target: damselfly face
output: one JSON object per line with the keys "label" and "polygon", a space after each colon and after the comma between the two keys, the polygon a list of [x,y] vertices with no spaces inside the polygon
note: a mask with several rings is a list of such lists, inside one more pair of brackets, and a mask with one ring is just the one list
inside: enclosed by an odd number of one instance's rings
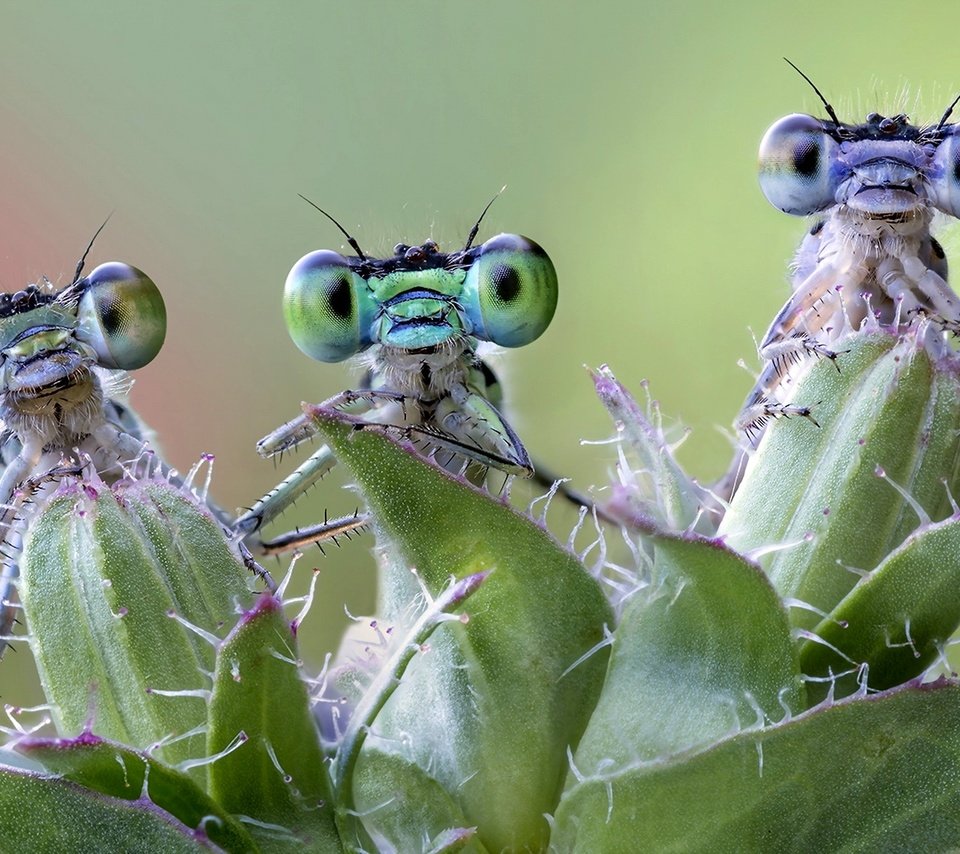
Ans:
{"label": "damselfly face", "polygon": [[548,255],[536,243],[519,235],[501,234],[474,248],[443,254],[431,239],[418,246],[397,245],[392,259],[347,258],[329,250],[311,252],[294,265],[285,283],[283,307],[288,329],[295,343],[306,354],[320,361],[337,362],[377,345],[390,349],[392,357],[450,355],[469,347],[468,337],[511,347],[522,346],[538,338],[549,325],[557,305],[557,276]]}
{"label": "damselfly face", "polygon": [[760,145],[759,170],[761,187],[769,202],[783,211],[795,215],[815,214],[842,205],[867,217],[903,220],[933,207],[953,217],[960,216],[960,126],[944,123],[921,127],[912,126],[904,114],[887,117],[872,112],[862,125],[850,125],[797,114],[780,119],[767,131]]}
{"label": "damselfly face", "polygon": [[160,350],[165,335],[166,319],[163,299],[153,282],[139,270],[124,264],[114,262],[100,265],[87,276],[58,291],[49,285],[34,285],[14,294],[0,294],[0,416],[6,429],[16,434],[22,445],[32,440],[67,447],[93,431],[102,421],[103,393],[94,368],[132,370],[148,364]]}

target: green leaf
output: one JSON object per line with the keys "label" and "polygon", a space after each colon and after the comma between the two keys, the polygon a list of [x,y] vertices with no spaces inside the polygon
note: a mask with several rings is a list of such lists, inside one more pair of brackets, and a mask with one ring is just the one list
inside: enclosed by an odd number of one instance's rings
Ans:
{"label": "green leaf", "polygon": [[215,850],[203,836],[148,801],[134,801],[109,797],[63,779],[0,767],[0,851],[57,852],[132,851],[195,854],[200,851]]}
{"label": "green leaf", "polygon": [[732,851],[812,852],[943,851],[960,846],[960,686],[943,683],[838,704],[766,730],[742,733],[704,752],[667,761],[646,762],[639,759],[629,765],[586,776],[566,792],[558,810],[551,848],[566,852],[622,851],[627,840],[631,851],[711,852]]}
{"label": "green leaf", "polygon": [[[732,547],[744,553],[763,552],[760,562],[782,597],[799,600],[829,613],[858,581],[854,570],[870,571],[918,525],[917,515],[893,486],[877,476],[878,468],[912,495],[935,521],[951,513],[943,480],[954,483],[960,466],[960,389],[955,371],[933,361],[914,335],[895,336],[878,332],[851,336],[839,345],[848,348],[837,360],[837,368],[827,360],[815,365],[798,381],[792,399],[813,404],[819,427],[800,417],[770,422],[717,533]],[[794,607],[790,613],[792,623],[811,630],[820,619],[813,612]]]}
{"label": "green leaf", "polygon": [[[923,672],[960,624],[960,518],[954,516],[946,521],[923,527],[912,535],[871,573],[865,576],[813,632],[826,643],[807,640],[801,648],[801,663],[805,673],[820,677],[848,672],[862,662],[869,666],[864,676],[870,689],[886,689],[905,682]],[[842,696],[857,690],[857,675],[851,674],[836,681],[835,696]],[[825,694],[829,685],[825,682],[820,693]],[[840,655],[825,644],[841,651]]]}
{"label": "green leaf", "polygon": [[[97,479],[64,482],[53,499],[37,512],[26,534],[21,562],[21,595],[42,684],[60,734],[74,735],[87,729],[91,721],[97,733],[140,749],[195,730],[206,721],[207,674],[213,669],[213,645],[171,617],[172,612],[192,625],[211,632],[235,618],[236,605],[250,599],[247,572],[227,542],[220,526],[192,496],[164,481],[121,482],[110,488]],[[156,753],[170,764],[204,755],[205,746],[202,734],[165,743]]]}
{"label": "green leaf", "polygon": [[[377,850],[423,851],[425,839],[432,839],[431,847],[438,847],[440,838],[454,829],[464,829],[470,824],[451,794],[424,770],[395,753],[385,753],[375,749],[368,749],[364,755],[363,796],[365,801],[378,805],[372,839],[365,839],[361,828],[356,828],[356,837],[348,841],[358,849],[368,842]],[[474,835],[463,841],[463,850],[475,854],[484,854],[487,850]]]}
{"label": "green leaf", "polygon": [[[614,634],[609,667],[602,695],[573,761],[578,773],[587,775],[657,759],[705,745],[741,729],[756,726],[758,718],[773,722],[806,706],[795,649],[784,610],[772,588],[758,567],[718,543],[691,535],[679,536],[651,535],[656,555],[650,585],[634,594]],[[577,781],[571,773],[568,787]]]}
{"label": "green leaf", "polygon": [[144,798],[183,823],[186,827],[204,832],[220,849],[231,852],[247,852],[259,850],[244,828],[201,790],[189,776],[125,746],[85,733],[75,739],[22,739],[16,743],[16,749],[25,755],[41,762],[46,769],[86,788],[117,799],[147,802]]}
{"label": "green leaf", "polygon": [[[352,470],[374,514],[377,533],[386,555],[381,567],[381,617],[402,626],[412,621],[410,606],[422,596],[417,578],[435,597],[451,579],[495,570],[468,602],[469,623],[449,622],[433,633],[427,654],[416,657],[378,718],[367,742],[371,749],[400,755],[405,761],[420,766],[454,796],[468,824],[478,826],[478,837],[489,850],[543,848],[548,830],[543,814],[554,809],[567,770],[566,749],[579,740],[600,690],[606,659],[605,649],[589,654],[603,640],[603,626],[612,624],[612,614],[599,586],[575,557],[535,523],[375,431],[354,427],[361,422],[320,408],[308,408],[338,459]],[[364,791],[376,782],[360,758],[354,790],[358,810],[365,814],[377,806]],[[376,815],[373,811],[363,822],[376,839]]]}
{"label": "green leaf", "polygon": [[218,651],[213,693],[209,713],[208,749],[211,756],[225,749],[242,733],[247,741],[209,767],[209,793],[228,811],[251,818],[250,831],[265,851],[301,851],[305,845],[312,851],[341,851],[335,823],[328,773],[306,687],[299,671],[295,636],[278,600],[264,593],[253,610],[244,615]]}
{"label": "green leaf", "polygon": [[429,639],[439,626],[452,619],[469,620],[468,614],[455,614],[489,576],[489,571],[458,580],[446,588],[439,597],[431,600],[402,638],[395,635],[390,658],[382,663],[375,677],[362,693],[339,740],[335,759],[334,790],[340,812],[353,808],[352,793],[353,773],[363,745],[380,712],[393,694],[410,664],[418,654],[429,650]]}

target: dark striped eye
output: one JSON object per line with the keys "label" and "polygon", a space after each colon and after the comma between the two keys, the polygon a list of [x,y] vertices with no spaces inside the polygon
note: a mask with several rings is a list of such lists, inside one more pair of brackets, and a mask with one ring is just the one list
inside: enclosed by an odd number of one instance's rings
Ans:
{"label": "dark striped eye", "polygon": [[556,309],[558,294],[557,276],[550,258],[538,244],[520,235],[501,234],[485,242],[480,248],[480,255],[469,270],[464,286],[464,305],[474,336],[507,347],[522,346],[538,338],[548,326]]}
{"label": "dark striped eye", "polygon": [[831,168],[837,147],[835,140],[825,132],[822,121],[810,116],[795,114],[781,119],[768,129],[761,142],[759,154],[759,179],[762,191],[770,203],[784,212],[796,215],[807,215],[834,205],[836,189]]}
{"label": "dark striped eye", "polygon": [[160,352],[166,333],[166,313],[163,299],[156,285],[140,270],[119,262],[110,262],[98,266],[80,283],[86,286],[79,301],[77,338],[93,347],[101,366],[131,371],[147,364]]}

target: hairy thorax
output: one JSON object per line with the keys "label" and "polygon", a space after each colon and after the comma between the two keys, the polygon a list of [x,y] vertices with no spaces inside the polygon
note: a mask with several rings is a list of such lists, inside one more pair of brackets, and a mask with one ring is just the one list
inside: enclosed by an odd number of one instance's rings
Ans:
{"label": "hairy thorax", "polygon": [[811,281],[823,277],[824,281],[818,287],[818,301],[811,300],[803,324],[806,332],[818,335],[823,343],[834,341],[859,328],[868,316],[885,325],[913,322],[917,313],[939,314],[952,319],[958,310],[946,286],[947,266],[942,248],[930,234],[931,210],[926,208],[892,216],[875,216],[847,207],[841,207],[811,230],[801,245],[794,263],[794,288],[800,290]]}
{"label": "hairy thorax", "polygon": [[390,389],[419,399],[436,400],[450,394],[451,390],[464,385],[467,380],[467,373],[473,361],[463,359],[466,349],[463,340],[450,339],[431,351],[413,351],[383,346],[376,349],[371,367],[372,373],[377,379],[376,386]]}
{"label": "hairy thorax", "polygon": [[103,393],[99,378],[85,365],[78,365],[52,382],[34,386],[30,384],[29,372],[21,371],[10,385],[0,406],[0,414],[6,427],[22,437],[33,436],[40,438],[45,447],[71,447],[81,441],[102,421]]}

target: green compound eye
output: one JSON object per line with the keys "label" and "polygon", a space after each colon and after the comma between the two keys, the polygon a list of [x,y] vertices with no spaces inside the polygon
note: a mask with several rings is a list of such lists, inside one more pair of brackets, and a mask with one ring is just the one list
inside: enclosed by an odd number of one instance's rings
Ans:
{"label": "green compound eye", "polygon": [[133,370],[148,364],[160,352],[166,333],[166,313],[163,299],[156,285],[140,270],[119,262],[110,262],[98,266],[82,281],[86,286],[79,302],[77,338],[91,346],[103,367],[126,370]]}
{"label": "green compound eye", "polygon": [[315,360],[326,362],[339,362],[359,352],[371,343],[369,330],[375,314],[375,306],[368,294],[364,280],[350,269],[346,257],[329,250],[319,250],[307,254],[294,265],[286,279],[283,300],[283,313],[290,336],[300,350]]}
{"label": "green compound eye", "polygon": [[835,203],[836,188],[831,170],[838,148],[836,141],[825,132],[823,123],[817,119],[803,114],[794,114],[781,119],[769,128],[761,142],[759,154],[759,180],[762,191],[770,203],[784,212],[795,215],[808,215],[831,206]]}
{"label": "green compound eye", "polygon": [[464,308],[474,336],[507,347],[520,347],[533,341],[545,331],[555,312],[558,296],[558,284],[555,269],[547,254],[538,244],[520,235],[500,234],[482,244],[478,258],[469,270],[464,285]]}

